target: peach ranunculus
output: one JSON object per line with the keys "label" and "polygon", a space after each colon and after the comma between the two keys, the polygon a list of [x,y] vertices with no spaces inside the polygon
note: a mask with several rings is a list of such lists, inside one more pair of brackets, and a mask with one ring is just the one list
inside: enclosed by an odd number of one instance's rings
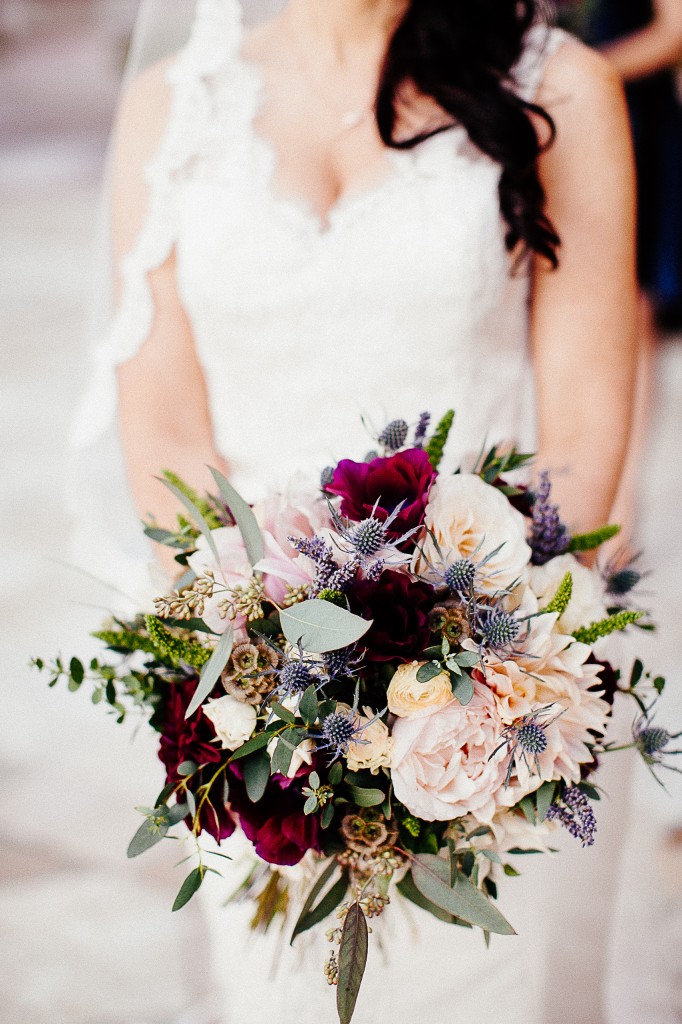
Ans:
{"label": "peach ranunculus", "polygon": [[471,703],[464,707],[455,699],[425,717],[396,720],[393,727],[394,743],[391,774],[396,797],[413,814],[426,820],[448,820],[470,814],[478,821],[489,823],[495,811],[497,794],[504,784],[504,762],[491,756],[499,744],[503,727],[493,695],[483,683],[475,682],[475,691]]}
{"label": "peach ranunculus", "polygon": [[389,684],[387,695],[388,710],[399,718],[412,718],[430,714],[435,708],[449,703],[452,699],[452,684],[448,673],[444,670],[426,682],[419,682],[416,675],[425,662],[414,661],[398,667]]}
{"label": "peach ranunculus", "polygon": [[382,767],[390,767],[393,741],[386,724],[379,719],[369,724],[374,716],[372,708],[363,708],[364,715],[359,717],[363,727],[361,738],[350,743],[347,755],[348,766],[351,771],[369,770],[373,774],[377,774]]}
{"label": "peach ranunculus", "polygon": [[487,556],[492,556],[480,570],[477,582],[479,589],[490,594],[503,590],[526,576],[531,552],[526,540],[526,530],[523,516],[511,506],[508,500],[500,491],[473,474],[459,474],[439,478],[432,489],[425,515],[426,536],[413,558],[412,571],[427,580],[436,580],[448,564],[467,558],[480,565]]}

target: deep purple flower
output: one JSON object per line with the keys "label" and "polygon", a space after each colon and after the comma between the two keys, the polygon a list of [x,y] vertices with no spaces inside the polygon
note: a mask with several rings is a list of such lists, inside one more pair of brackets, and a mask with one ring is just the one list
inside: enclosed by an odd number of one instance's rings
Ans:
{"label": "deep purple flower", "polygon": [[410,580],[406,574],[386,570],[377,582],[362,580],[355,584],[350,595],[352,609],[366,619],[374,619],[373,624],[360,643],[366,646],[365,659],[370,662],[384,662],[393,660],[408,662],[420,657],[428,645],[431,633],[429,615],[434,603],[434,588],[423,582]]}
{"label": "deep purple flower", "polygon": [[354,522],[360,522],[373,516],[384,523],[402,501],[402,507],[387,532],[388,539],[395,540],[423,522],[429,489],[436,475],[424,450],[412,448],[388,457],[379,457],[366,464],[343,459],[336,468],[332,482],[327,487],[328,492],[341,497],[341,514]]}
{"label": "deep purple flower", "polygon": [[[161,732],[159,757],[166,769],[166,783],[176,783],[181,779],[177,768],[185,761],[193,761],[198,765],[208,765],[205,769],[196,773],[191,780],[191,788],[195,792],[208,781],[225,755],[215,742],[215,729],[200,707],[190,719],[185,720],[185,714],[196,688],[198,681],[196,677],[168,685],[168,695],[155,714],[155,724]],[[222,779],[219,778],[201,809],[199,819],[202,831],[206,831],[217,841],[227,838],[235,831],[236,823],[224,804]],[[192,820],[187,818],[188,827],[192,828]],[[218,689],[213,695],[220,695]]]}
{"label": "deep purple flower", "polygon": [[243,832],[252,843],[258,856],[269,863],[280,865],[293,865],[298,863],[309,849],[320,849],[320,833],[318,816],[303,814],[304,798],[301,790],[311,770],[311,766],[301,766],[295,778],[291,779],[278,774],[272,776],[260,801],[256,805],[249,800],[240,778],[241,772],[238,760],[231,766],[230,795],[230,806],[238,815]]}
{"label": "deep purple flower", "polygon": [[571,835],[580,840],[583,847],[594,845],[597,828],[596,818],[589,800],[585,794],[576,786],[565,786],[562,791],[559,801],[552,804],[547,813],[547,818],[551,820],[557,820]]}
{"label": "deep purple flower", "polygon": [[567,550],[570,540],[567,528],[560,518],[558,506],[550,501],[551,484],[548,471],[543,471],[540,475],[540,482],[535,494],[535,499],[533,505],[531,534],[529,542],[532,550],[532,564],[537,565],[543,565],[554,557],[563,553]]}

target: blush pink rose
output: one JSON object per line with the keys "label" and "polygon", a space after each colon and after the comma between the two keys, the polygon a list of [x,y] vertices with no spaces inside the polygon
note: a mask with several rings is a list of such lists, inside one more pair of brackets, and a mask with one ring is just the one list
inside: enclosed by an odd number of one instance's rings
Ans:
{"label": "blush pink rose", "polygon": [[489,823],[496,809],[496,794],[504,784],[505,766],[504,757],[490,757],[499,745],[503,727],[494,698],[486,685],[476,682],[474,696],[469,706],[463,706],[455,699],[425,717],[397,719],[393,727],[393,752],[391,773],[396,797],[412,814],[425,820],[451,820],[470,813],[479,821]]}

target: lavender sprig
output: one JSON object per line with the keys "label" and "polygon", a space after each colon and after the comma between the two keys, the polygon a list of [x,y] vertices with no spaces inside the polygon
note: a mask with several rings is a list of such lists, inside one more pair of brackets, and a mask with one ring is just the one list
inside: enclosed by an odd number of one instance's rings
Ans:
{"label": "lavender sprig", "polygon": [[540,475],[540,482],[535,494],[533,509],[530,543],[532,551],[532,563],[536,565],[543,565],[555,556],[562,554],[568,549],[570,538],[566,525],[561,521],[558,506],[550,501],[551,484],[548,471],[543,471]]}

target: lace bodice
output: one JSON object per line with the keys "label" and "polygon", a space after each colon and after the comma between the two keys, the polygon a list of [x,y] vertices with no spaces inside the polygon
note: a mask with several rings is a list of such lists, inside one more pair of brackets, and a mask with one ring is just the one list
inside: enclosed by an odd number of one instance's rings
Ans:
{"label": "lace bodice", "polygon": [[[453,406],[459,415],[446,457],[453,463],[488,439],[529,438],[532,415],[527,346],[528,276],[512,273],[498,201],[499,166],[471,145],[464,129],[455,128],[406,151],[387,151],[387,172],[379,184],[338,201],[324,225],[306,204],[279,196],[274,183],[275,152],[253,127],[264,87],[258,69],[241,57],[241,7],[230,0],[200,0],[192,36],[167,72],[173,97],[165,136],[147,174],[150,199],[144,227],[122,270],[124,285],[120,308],[100,352],[100,378],[79,428],[81,442],[97,434],[112,413],[101,389],[112,364],[131,357],[149,332],[153,310],[146,275],[176,247],[178,292],[189,316],[208,387],[217,445],[233,465],[235,482],[250,497],[297,468],[321,467],[345,452],[361,458],[372,443],[360,415],[379,429],[391,417],[414,419],[425,409],[437,416]],[[515,75],[520,92],[530,99],[539,83],[545,59],[564,38],[560,31],[533,27]]]}

